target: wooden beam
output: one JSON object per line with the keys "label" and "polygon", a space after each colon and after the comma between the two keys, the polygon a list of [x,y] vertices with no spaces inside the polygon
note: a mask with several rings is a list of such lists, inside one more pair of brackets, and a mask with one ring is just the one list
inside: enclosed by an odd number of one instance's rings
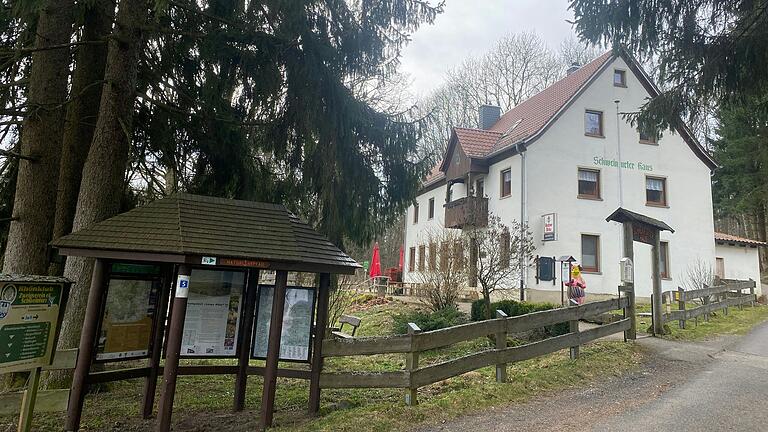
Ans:
{"label": "wooden beam", "polygon": [[[626,297],[629,301],[626,313],[632,320],[630,329],[626,332],[625,337],[632,340],[636,339],[637,330],[636,325],[636,306],[634,282],[625,284],[624,290]],[[623,222],[623,255],[631,260],[634,267],[634,251],[633,247],[634,243],[633,236],[633,229],[632,222]],[[633,281],[635,279],[633,274]]]}
{"label": "wooden beam", "polygon": [[660,336],[664,334],[663,326],[662,293],[661,286],[660,263],[660,232],[656,230],[653,236],[652,253],[652,279],[653,295],[652,299],[653,313],[653,332],[655,336]]}
{"label": "wooden beam", "polygon": [[248,370],[251,352],[251,336],[253,328],[255,308],[257,299],[259,276],[260,273],[258,269],[252,269],[247,272],[247,278],[245,298],[245,302],[242,315],[242,323],[240,331],[239,351],[237,371],[235,383],[233,406],[233,411],[243,411],[245,404],[245,400]]}
{"label": "wooden beam", "polygon": [[330,292],[330,274],[326,273],[321,273],[319,279],[317,309],[313,337],[313,348],[311,364],[310,392],[308,410],[311,415],[318,414],[320,406],[320,376],[323,366],[322,348],[326,330],[328,326],[328,312]]}
{"label": "wooden beam", "polygon": [[163,350],[163,343],[169,298],[171,294],[173,274],[173,269],[171,265],[166,264],[164,267],[162,283],[158,294],[159,298],[155,313],[152,334],[152,343],[150,355],[147,365],[150,369],[149,373],[146,378],[143,392],[141,412],[143,418],[147,419],[151,417],[153,412],[155,396],[160,367],[160,362]]}
{"label": "wooden beam", "polygon": [[164,367],[162,391],[158,407],[158,417],[156,427],[157,432],[166,432],[170,430],[176,383],[187,304],[187,300],[190,281],[191,269],[187,264],[178,266],[173,303],[173,312],[170,320],[166,350],[166,359]]}
{"label": "wooden beam", "polygon": [[267,354],[265,368],[264,381],[261,410],[259,426],[262,430],[272,425],[274,408],[278,364],[279,358],[283,316],[285,303],[287,279],[287,271],[278,271],[276,274],[272,305]]}
{"label": "wooden beam", "polygon": [[88,388],[87,378],[95,355],[95,349],[101,317],[101,311],[105,293],[108,273],[106,269],[107,263],[103,260],[97,259],[94,264],[84,320],[79,345],[79,354],[74,373],[71,388],[71,393],[67,410],[67,417],[65,424],[65,431],[75,431],[79,429],[85,395]]}

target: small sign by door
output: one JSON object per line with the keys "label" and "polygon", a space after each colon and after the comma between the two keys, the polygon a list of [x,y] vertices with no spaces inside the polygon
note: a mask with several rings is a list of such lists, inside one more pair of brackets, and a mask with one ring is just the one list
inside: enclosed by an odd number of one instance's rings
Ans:
{"label": "small sign by door", "polygon": [[552,241],[556,240],[556,215],[557,214],[553,213],[542,215],[543,221],[543,241]]}

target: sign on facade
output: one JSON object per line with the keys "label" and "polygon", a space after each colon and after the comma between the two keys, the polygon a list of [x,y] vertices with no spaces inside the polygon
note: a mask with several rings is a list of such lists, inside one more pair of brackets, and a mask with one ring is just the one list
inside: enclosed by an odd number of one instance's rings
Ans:
{"label": "sign on facade", "polygon": [[0,374],[29,370],[50,364],[54,350],[60,324],[60,316],[64,310],[69,287],[69,283],[59,282],[0,282]]}
{"label": "sign on facade", "polygon": [[542,215],[543,221],[543,241],[552,241],[556,240],[556,215],[557,214],[553,213]]}

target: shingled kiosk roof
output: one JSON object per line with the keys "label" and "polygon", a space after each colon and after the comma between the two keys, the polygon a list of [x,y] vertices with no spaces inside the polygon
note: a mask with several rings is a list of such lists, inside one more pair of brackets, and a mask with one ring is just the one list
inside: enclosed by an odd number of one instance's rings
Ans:
{"label": "shingled kiosk roof", "polygon": [[669,231],[673,233],[676,231],[664,222],[623,208],[620,207],[605,219],[606,221],[627,222],[635,222],[647,225],[656,228],[660,231]]}
{"label": "shingled kiosk roof", "polygon": [[253,265],[239,265],[273,269],[303,271],[323,271],[339,273],[352,273],[360,265],[308,225],[300,220],[281,205],[178,193],[126,212],[54,241],[52,245],[60,250],[61,255],[68,255],[131,259],[150,261],[200,264],[202,256],[254,261]]}

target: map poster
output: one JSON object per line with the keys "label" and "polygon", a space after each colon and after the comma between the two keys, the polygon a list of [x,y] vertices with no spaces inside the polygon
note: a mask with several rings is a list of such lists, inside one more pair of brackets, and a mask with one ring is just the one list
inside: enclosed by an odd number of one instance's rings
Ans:
{"label": "map poster", "polygon": [[60,313],[63,313],[69,284],[61,282],[7,282],[0,282],[0,374],[28,370],[47,365],[51,362],[60,323]]}
{"label": "map poster", "polygon": [[159,280],[124,279],[111,278],[108,285],[106,300],[97,347],[96,361],[101,361],[134,359],[148,356],[151,344],[151,336],[159,294],[160,284]]}
{"label": "map poster", "polygon": [[245,274],[241,271],[209,270],[193,269],[190,277],[187,306],[182,340],[181,355],[188,357],[234,357],[237,353],[237,344],[240,321],[240,315],[244,290]]}
{"label": "map poster", "polygon": [[[279,359],[293,361],[309,361],[315,290],[311,288],[297,287],[287,287],[281,336]],[[252,354],[254,358],[265,358],[267,353],[268,338],[271,319],[272,304],[274,292],[274,285],[260,285]]]}

